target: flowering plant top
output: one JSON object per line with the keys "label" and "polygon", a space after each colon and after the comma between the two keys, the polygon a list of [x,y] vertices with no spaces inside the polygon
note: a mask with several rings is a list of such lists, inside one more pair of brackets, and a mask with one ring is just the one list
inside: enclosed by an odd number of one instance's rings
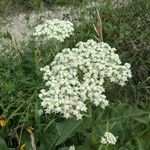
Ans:
{"label": "flowering plant top", "polygon": [[115,145],[117,141],[117,138],[110,132],[105,132],[104,136],[102,137],[101,138],[101,144],[110,144]]}
{"label": "flowering plant top", "polygon": [[53,39],[54,39],[60,42],[63,42],[65,38],[71,37],[69,36],[72,35],[74,31],[73,24],[72,22],[68,21],[61,20],[55,19],[51,20],[48,20],[44,23],[36,26],[35,31],[32,35],[36,37],[36,40],[47,41]]}
{"label": "flowering plant top", "polygon": [[105,91],[104,86],[103,86],[106,80],[107,79],[120,85],[123,86],[128,79],[131,78],[131,72],[129,63],[122,64],[121,60],[119,58],[118,54],[115,53],[116,49],[111,47],[106,43],[102,42],[98,43],[91,39],[86,42],[79,42],[76,46],[76,48],[71,49],[67,48],[62,50],[62,52],[57,54],[54,60],[50,65],[40,69],[44,72],[43,78],[46,82],[46,86],[45,89],[42,89],[40,95],[39,93],[39,98],[42,100],[41,105],[45,110],[46,113],[57,113],[61,114],[66,118],[70,118],[75,116],[79,119],[81,119],[83,115],[87,110],[87,104],[91,103],[96,106],[100,105],[103,110],[109,103],[104,93]]}

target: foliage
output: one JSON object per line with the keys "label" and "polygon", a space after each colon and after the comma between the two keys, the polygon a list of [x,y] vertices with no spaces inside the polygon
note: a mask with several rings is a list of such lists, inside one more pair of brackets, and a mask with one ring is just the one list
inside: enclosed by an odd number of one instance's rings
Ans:
{"label": "foliage", "polygon": [[[31,38],[28,42],[23,42],[19,45],[8,35],[4,37],[11,42],[10,47],[7,47],[8,51],[11,49],[12,53],[0,57],[0,106],[1,108],[0,113],[6,117],[6,126],[0,129],[0,149],[3,150],[8,149],[12,150],[17,148],[19,149],[24,143],[27,150],[32,147],[32,142],[36,144],[37,150],[53,150],[58,149],[60,150],[67,149],[74,144],[77,150],[95,150],[99,149],[118,150],[149,150],[150,146],[149,140],[150,138],[150,108],[149,104],[150,94],[149,87],[150,79],[149,75],[150,71],[150,62],[148,25],[149,21],[148,15],[149,7],[149,2],[146,0],[133,0],[133,2],[126,7],[120,8],[115,8],[110,5],[97,6],[101,16],[103,25],[103,37],[104,41],[117,48],[122,60],[131,63],[133,75],[133,77],[126,86],[120,88],[118,85],[108,86],[106,93],[111,105],[106,110],[102,111],[100,107],[92,107],[87,116],[80,120],[70,119],[66,120],[54,114],[47,116],[43,115],[39,116],[40,102],[38,95],[39,91],[43,88],[44,84],[42,78],[42,73],[40,72],[40,68],[52,62],[56,54],[55,47],[52,43],[47,43],[44,45],[37,46],[36,42]],[[93,27],[94,23],[97,27],[97,14],[94,7],[93,8],[86,10],[81,14],[79,19],[81,24],[75,28],[76,34],[61,44],[58,51],[65,47],[74,47],[75,44],[80,41],[85,41],[90,38],[95,38],[96,34]],[[110,145],[101,145],[100,140],[106,130],[111,131],[116,136],[118,136],[117,144],[112,146]],[[94,19],[87,21],[85,17],[87,11]],[[33,131],[31,127],[35,128]],[[1,5],[4,0],[0,4]]]}
{"label": "foliage", "polygon": [[86,4],[88,2],[85,0],[68,0],[70,1],[66,0],[1,0],[0,3],[0,13],[7,14],[11,15],[12,12],[16,13],[16,10],[18,13],[21,9],[21,11],[26,11],[24,12],[31,10],[41,11],[42,10],[46,7],[51,8],[53,6],[70,6],[72,5],[77,6]]}

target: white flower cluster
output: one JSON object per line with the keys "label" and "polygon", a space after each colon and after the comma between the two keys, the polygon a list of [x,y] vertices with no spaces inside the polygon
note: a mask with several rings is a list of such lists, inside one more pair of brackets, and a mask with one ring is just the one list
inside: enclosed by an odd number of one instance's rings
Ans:
{"label": "white flower cluster", "polygon": [[62,114],[65,118],[69,118],[73,116],[77,116],[77,119],[81,119],[83,115],[87,110],[87,104],[92,103],[96,106],[100,105],[103,109],[109,104],[104,93],[105,91],[103,84],[107,78],[112,82],[115,82],[121,85],[124,85],[126,80],[131,77],[130,65],[127,62],[125,65],[121,65],[121,62],[118,55],[115,52],[116,48],[112,48],[107,44],[103,42],[98,43],[93,40],[89,40],[86,42],[79,42],[75,48],[71,49],[63,49],[61,53],[58,53],[53,61],[50,66],[46,66],[40,70],[44,72],[43,78],[46,82],[46,89],[42,89],[39,97],[42,101],[41,106],[45,109],[46,113],[58,113]]}
{"label": "white flower cluster", "polygon": [[101,144],[110,144],[115,145],[117,141],[116,137],[111,133],[109,132],[105,132],[104,136],[101,138]]}
{"label": "white flower cluster", "polygon": [[35,32],[33,34],[33,36],[37,37],[36,38],[36,40],[41,40],[46,41],[52,39],[54,39],[58,41],[63,42],[65,38],[71,37],[69,36],[72,35],[74,31],[73,24],[72,22],[68,21],[61,20],[55,19],[51,20],[47,20],[44,24],[37,25],[35,28]]}

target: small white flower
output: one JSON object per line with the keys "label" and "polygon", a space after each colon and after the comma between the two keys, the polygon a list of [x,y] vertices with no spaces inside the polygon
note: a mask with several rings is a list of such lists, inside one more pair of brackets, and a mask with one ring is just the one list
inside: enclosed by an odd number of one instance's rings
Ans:
{"label": "small white flower", "polygon": [[115,145],[117,141],[117,139],[113,134],[109,132],[105,132],[104,136],[102,137],[101,138],[101,144],[110,144]]}

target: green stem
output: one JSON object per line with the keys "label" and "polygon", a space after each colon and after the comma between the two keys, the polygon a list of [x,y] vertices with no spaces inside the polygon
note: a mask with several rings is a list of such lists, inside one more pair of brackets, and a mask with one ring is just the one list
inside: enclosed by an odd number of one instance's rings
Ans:
{"label": "green stem", "polygon": [[91,137],[92,145],[93,149],[97,149],[97,137],[95,125],[95,121],[94,117],[92,113],[92,109],[90,104],[89,106],[89,113],[91,117],[92,121],[91,133]]}
{"label": "green stem", "polygon": [[100,145],[98,149],[98,150],[102,150],[103,149],[103,145]]}
{"label": "green stem", "polygon": [[58,53],[59,49],[59,45],[57,40],[52,41],[54,42],[55,49],[56,51],[54,52]]}

